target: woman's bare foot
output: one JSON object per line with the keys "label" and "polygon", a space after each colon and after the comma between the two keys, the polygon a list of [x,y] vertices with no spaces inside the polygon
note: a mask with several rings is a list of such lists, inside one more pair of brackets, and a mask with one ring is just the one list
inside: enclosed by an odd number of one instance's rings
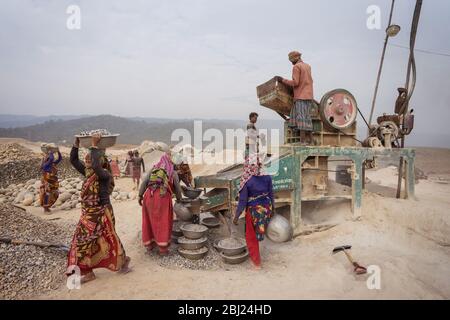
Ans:
{"label": "woman's bare foot", "polygon": [[81,282],[82,284],[92,281],[96,279],[96,277],[94,273],[95,272],[91,272],[87,273],[88,274],[82,276],[81,278]]}
{"label": "woman's bare foot", "polygon": [[124,274],[129,273],[131,271],[131,267],[130,269],[129,264],[131,260],[131,258],[127,256],[126,258],[125,256],[125,260],[123,265],[119,271],[119,273]]}
{"label": "woman's bare foot", "polygon": [[253,264],[253,270],[258,271],[262,269],[261,265],[257,265]]}
{"label": "woman's bare foot", "polygon": [[46,207],[44,207],[44,213],[48,214],[52,213],[51,212],[50,208]]}

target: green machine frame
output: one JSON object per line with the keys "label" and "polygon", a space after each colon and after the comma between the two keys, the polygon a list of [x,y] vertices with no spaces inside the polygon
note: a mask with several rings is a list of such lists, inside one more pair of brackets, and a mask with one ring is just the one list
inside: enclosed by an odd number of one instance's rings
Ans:
{"label": "green machine frame", "polygon": [[[365,163],[374,159],[384,158],[394,161],[399,161],[403,158],[405,171],[405,198],[415,198],[415,174],[414,170],[415,154],[415,149],[380,149],[357,147],[331,147],[299,146],[289,144],[280,147],[280,156],[266,164],[266,171],[272,176],[276,207],[290,205],[290,221],[295,232],[303,225],[302,218],[302,201],[317,201],[343,199],[351,200],[351,207],[354,219],[359,220],[362,215],[362,195],[364,187],[365,173]],[[353,161],[350,171],[352,179],[351,194],[341,195],[326,194],[304,195],[302,191],[303,165],[306,160],[316,157],[336,157],[343,158]],[[237,165],[215,175],[195,177],[195,187],[212,189],[202,198],[201,210],[214,212],[226,210],[233,212],[237,206],[238,188],[243,165]]]}

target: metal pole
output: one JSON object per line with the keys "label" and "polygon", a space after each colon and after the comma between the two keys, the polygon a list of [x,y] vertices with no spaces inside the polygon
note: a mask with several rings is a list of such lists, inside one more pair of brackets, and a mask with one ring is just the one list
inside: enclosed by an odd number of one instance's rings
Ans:
{"label": "metal pole", "polygon": [[[381,59],[378,72],[376,83],[372,104],[369,120],[369,127],[372,123],[372,120],[375,107],[376,101],[379,85],[380,80],[384,62],[385,55],[389,38],[389,36],[386,31],[386,35],[383,48],[382,53]],[[391,8],[390,13],[388,25],[388,27],[390,26],[392,21],[393,13],[395,2],[395,0],[392,0]],[[368,134],[370,134],[370,128],[368,128]]]}
{"label": "metal pole", "polygon": [[[414,90],[416,81],[416,70],[414,52],[416,38],[417,32],[420,16],[422,4],[423,0],[417,0],[416,3],[411,30],[410,45],[410,53],[408,61],[408,66],[406,83],[405,87],[408,91],[408,95],[404,107],[402,121],[400,130],[403,130],[404,122],[405,117],[408,111],[409,102]],[[396,197],[400,199],[401,192],[401,188],[403,177],[404,158],[401,156],[399,164],[398,181]],[[404,148],[405,142],[405,137],[406,136],[402,135],[400,148]],[[411,84],[411,70],[413,78]]]}

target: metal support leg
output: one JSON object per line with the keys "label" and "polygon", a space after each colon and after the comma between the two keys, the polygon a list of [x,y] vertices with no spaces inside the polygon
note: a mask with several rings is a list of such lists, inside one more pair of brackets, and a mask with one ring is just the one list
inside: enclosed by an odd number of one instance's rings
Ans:
{"label": "metal support leg", "polygon": [[407,158],[404,165],[405,169],[405,198],[408,199],[415,199],[415,168],[414,159],[413,157],[411,158]]}
{"label": "metal support leg", "polygon": [[354,158],[352,177],[352,211],[354,220],[361,220],[362,195],[362,175],[363,177],[362,168],[363,166],[362,159],[358,158]]}
{"label": "metal support leg", "polygon": [[294,169],[293,167],[293,172],[298,172],[298,175],[294,175],[293,180],[294,184],[294,188],[292,198],[293,198],[293,202],[291,206],[291,224],[294,230],[294,235],[298,231],[302,224],[301,209],[301,203],[302,185],[301,180],[302,182],[302,172],[301,167],[303,160],[301,155],[295,155],[293,163]]}

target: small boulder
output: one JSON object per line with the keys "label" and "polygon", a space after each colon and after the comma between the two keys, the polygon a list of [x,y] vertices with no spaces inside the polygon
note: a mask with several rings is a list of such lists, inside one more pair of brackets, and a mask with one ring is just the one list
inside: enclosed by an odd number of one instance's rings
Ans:
{"label": "small boulder", "polygon": [[28,193],[24,196],[24,200],[22,201],[22,205],[27,206],[29,206],[33,204],[34,200],[34,194],[30,193]]}
{"label": "small boulder", "polygon": [[72,196],[72,194],[68,192],[64,192],[59,196],[58,200],[61,200],[61,202],[65,202],[71,198]]}
{"label": "small boulder", "polygon": [[13,194],[14,197],[15,195],[15,198],[14,203],[19,204],[17,203],[22,203],[25,198],[25,194],[28,192],[25,190],[24,190],[20,192],[16,195]]}
{"label": "small boulder", "polygon": [[128,198],[128,193],[126,192],[120,192],[120,200],[127,200]]}

